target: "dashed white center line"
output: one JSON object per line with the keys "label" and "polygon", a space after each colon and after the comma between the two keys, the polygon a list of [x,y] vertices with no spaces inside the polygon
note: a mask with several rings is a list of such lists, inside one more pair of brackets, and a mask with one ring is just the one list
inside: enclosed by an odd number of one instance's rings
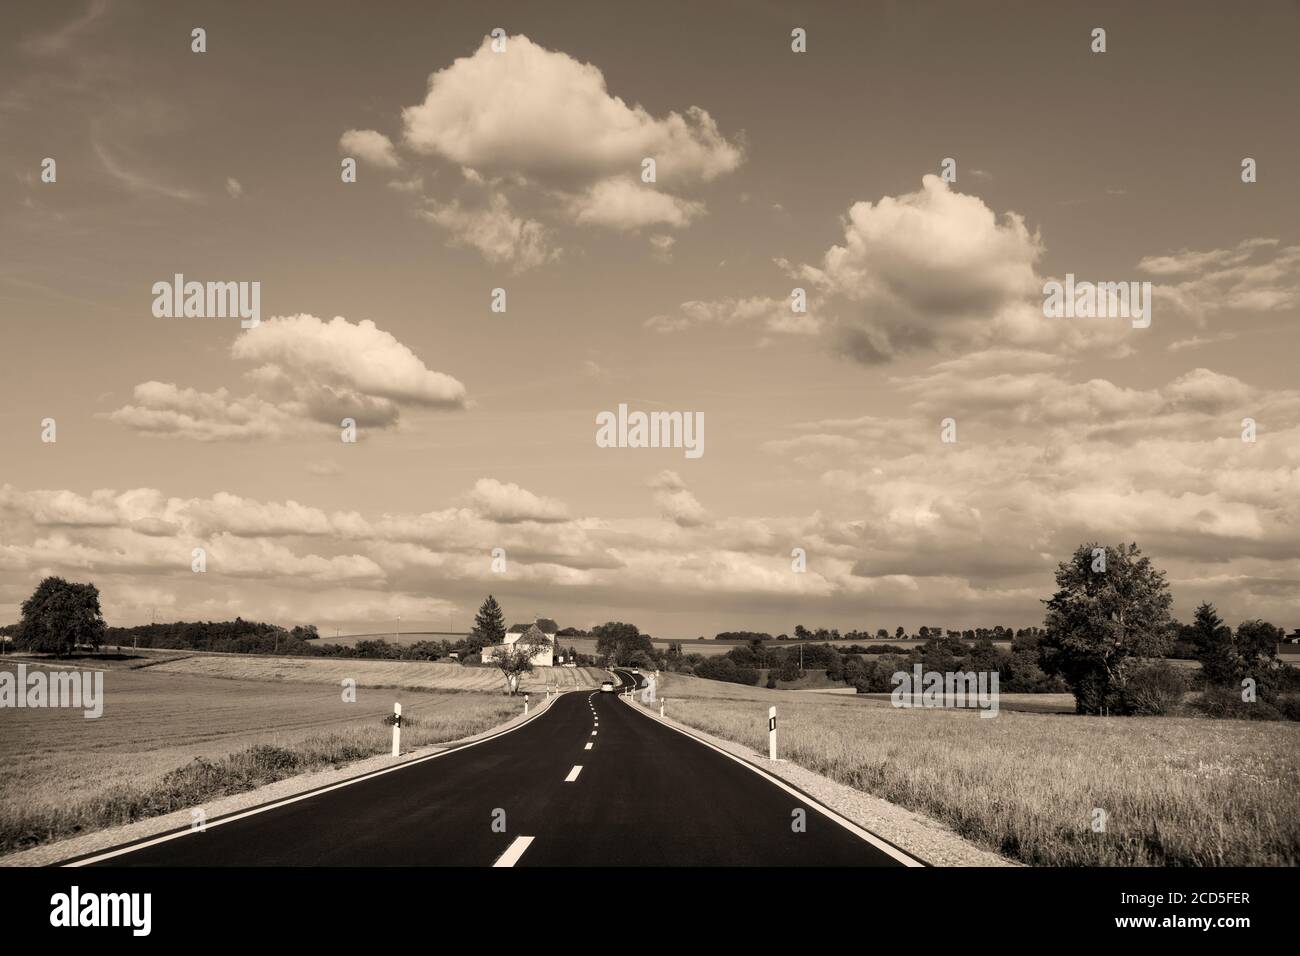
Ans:
{"label": "dashed white center line", "polygon": [[597,735],[597,731],[595,730],[593,730],[591,734],[591,736],[595,736]]}
{"label": "dashed white center line", "polygon": [[592,742],[588,742],[585,746],[584,749],[586,750],[590,750],[593,746]]}
{"label": "dashed white center line", "polygon": [[583,768],[582,765],[575,765],[565,779],[565,782],[575,782]]}
{"label": "dashed white center line", "polygon": [[531,836],[520,836],[515,839],[501,856],[494,862],[493,867],[513,867],[535,839]]}

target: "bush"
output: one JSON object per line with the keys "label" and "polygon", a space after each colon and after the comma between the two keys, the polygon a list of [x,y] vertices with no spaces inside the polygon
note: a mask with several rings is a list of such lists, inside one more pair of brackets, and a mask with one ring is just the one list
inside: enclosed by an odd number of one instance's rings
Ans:
{"label": "bush", "polygon": [[695,667],[695,675],[708,679],[747,685],[756,685],[758,681],[758,671],[751,668],[740,667],[733,661],[726,657],[719,657],[704,660]]}
{"label": "bush", "polygon": [[1288,695],[1270,698],[1261,697],[1254,702],[1242,701],[1240,689],[1211,686],[1190,702],[1192,709],[1206,716],[1223,719],[1262,720],[1270,721],[1285,720],[1300,720],[1300,697]]}
{"label": "bush", "polygon": [[765,686],[769,689],[776,689],[777,685],[775,677],[770,674],[767,678]]}
{"label": "bush", "polygon": [[1178,709],[1187,689],[1187,683],[1181,672],[1172,665],[1163,660],[1156,663],[1143,666],[1134,670],[1123,689],[1121,696],[1123,712],[1134,715],[1165,715]]}

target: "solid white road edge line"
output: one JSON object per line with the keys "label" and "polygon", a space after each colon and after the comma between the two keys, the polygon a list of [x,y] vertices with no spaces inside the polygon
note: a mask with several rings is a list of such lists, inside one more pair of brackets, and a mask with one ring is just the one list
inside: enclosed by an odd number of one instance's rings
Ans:
{"label": "solid white road edge line", "polygon": [[[545,703],[530,716],[514,726],[478,740],[409,761],[399,765],[374,771],[334,784],[282,799],[213,821],[206,822],[205,829],[210,830],[221,825],[275,809],[383,775],[401,770],[479,745],[516,731],[549,711],[550,705]],[[145,841],[110,850],[82,859],[57,865],[70,868],[85,866],[193,834],[205,832],[188,828],[184,830],[162,835]]]}
{"label": "solid white road edge line", "polygon": [[494,867],[513,867],[536,838],[530,836],[518,836],[492,865]]}
{"label": "solid white road edge line", "polygon": [[826,817],[907,867],[925,867],[924,863],[878,837],[807,795],[800,792],[782,780],[758,766],[682,729],[670,724],[665,720],[633,703],[628,704],[634,709],[668,728],[701,744],[738,763],[815,809]]}

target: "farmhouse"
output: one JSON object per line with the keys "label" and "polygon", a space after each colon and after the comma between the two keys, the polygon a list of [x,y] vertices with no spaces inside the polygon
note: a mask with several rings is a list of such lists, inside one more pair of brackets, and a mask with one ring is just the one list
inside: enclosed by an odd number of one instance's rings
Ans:
{"label": "farmhouse", "polygon": [[485,646],[482,650],[481,661],[489,664],[495,651],[509,648],[513,645],[522,641],[525,646],[532,646],[534,650],[530,662],[535,666],[553,666],[556,642],[554,633],[544,632],[534,623],[522,631],[507,632],[504,643]]}

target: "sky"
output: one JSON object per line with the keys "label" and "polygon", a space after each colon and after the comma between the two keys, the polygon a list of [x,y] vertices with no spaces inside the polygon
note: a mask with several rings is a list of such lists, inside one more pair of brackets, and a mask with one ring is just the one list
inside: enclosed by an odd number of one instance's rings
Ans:
{"label": "sky", "polygon": [[[1211,600],[1230,623],[1257,617],[1300,628],[1299,186],[1294,173],[1300,8],[1296,3],[424,4],[75,2],[6,3],[0,24],[0,621],[10,621],[43,575],[95,581],[109,624],[236,617],[350,632],[465,628],[489,591],[515,622],[546,615],[567,627],[626,620],[659,637],[686,638],[723,631],[1040,625],[1055,566],[1081,544],[1135,542],[1167,573],[1179,618]],[[703,417],[704,450],[599,446],[596,416],[620,408]],[[1045,315],[1045,284],[1076,281],[1150,283],[1150,320]],[[259,318],[157,315],[155,284],[187,281],[259,284]]]}

